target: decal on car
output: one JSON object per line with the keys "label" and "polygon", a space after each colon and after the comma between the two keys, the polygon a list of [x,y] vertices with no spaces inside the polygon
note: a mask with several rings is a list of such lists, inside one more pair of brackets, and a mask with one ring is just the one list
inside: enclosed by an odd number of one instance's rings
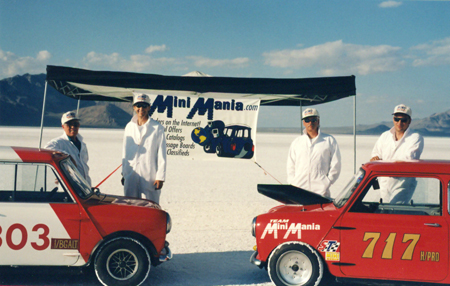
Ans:
{"label": "decal on car", "polygon": [[[420,234],[407,234],[405,233],[402,240],[402,243],[409,243],[402,256],[400,260],[412,260],[413,256],[414,250],[420,238]],[[381,235],[380,233],[370,232],[366,232],[364,235],[363,241],[370,241],[363,254],[361,258],[369,258],[369,259],[373,258],[373,253],[376,245]],[[386,244],[382,253],[381,259],[392,259],[393,253],[394,244],[396,237],[397,233],[390,233],[385,242]]]}
{"label": "decal on car", "polygon": [[319,247],[318,250],[322,252],[325,252],[325,260],[328,261],[340,261],[340,252],[337,252],[339,248],[340,244],[341,243],[335,240],[324,240]]}
{"label": "decal on car", "polygon": [[51,247],[51,249],[78,249],[78,246],[79,240],[75,239],[56,239],[52,238]]}
{"label": "decal on car", "polygon": [[287,239],[291,235],[297,234],[297,238],[301,240],[302,234],[302,230],[320,230],[320,225],[313,223],[308,224],[298,223],[292,222],[294,223],[289,224],[289,219],[271,219],[269,223],[266,226],[260,238],[263,239],[268,235],[273,235],[273,239],[278,239],[278,231],[286,231],[282,239]]}
{"label": "decal on car", "polygon": [[429,252],[421,251],[420,254],[420,261],[428,261],[439,262],[440,258],[440,253],[438,252]]}

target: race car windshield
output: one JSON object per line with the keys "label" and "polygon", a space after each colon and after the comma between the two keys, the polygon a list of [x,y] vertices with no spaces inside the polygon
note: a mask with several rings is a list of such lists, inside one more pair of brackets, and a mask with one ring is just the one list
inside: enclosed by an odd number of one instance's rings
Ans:
{"label": "race car windshield", "polygon": [[340,208],[345,205],[348,200],[356,189],[364,177],[365,173],[364,169],[360,169],[352,178],[346,186],[338,195],[334,200],[334,202],[333,202],[336,207]]}
{"label": "race car windshield", "polygon": [[70,159],[70,158],[64,159],[66,160],[61,161],[60,165],[66,177],[69,181],[73,189],[80,198],[85,199],[89,197],[94,193],[85,179],[79,172],[75,165],[74,165]]}

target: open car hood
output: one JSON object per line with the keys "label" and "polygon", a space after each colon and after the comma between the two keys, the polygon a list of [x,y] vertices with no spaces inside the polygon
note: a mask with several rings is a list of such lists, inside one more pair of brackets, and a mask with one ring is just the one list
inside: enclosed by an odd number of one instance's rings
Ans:
{"label": "open car hood", "polygon": [[303,189],[290,185],[286,185],[258,184],[257,188],[259,193],[285,204],[294,204],[305,205],[322,204],[331,203],[333,200]]}
{"label": "open car hood", "polygon": [[129,197],[120,196],[112,195],[108,195],[100,193],[97,193],[92,196],[91,196],[87,202],[91,204],[109,204],[122,205],[137,206],[157,209],[161,209],[162,208],[158,204],[154,202],[149,200]]}

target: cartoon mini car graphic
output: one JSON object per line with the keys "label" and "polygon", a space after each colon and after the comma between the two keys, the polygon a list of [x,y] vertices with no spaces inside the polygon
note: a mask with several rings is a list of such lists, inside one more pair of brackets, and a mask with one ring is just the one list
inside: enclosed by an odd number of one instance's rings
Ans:
{"label": "cartoon mini car graphic", "polygon": [[194,142],[204,147],[204,151],[208,153],[215,153],[220,157],[226,157],[243,158],[248,159],[253,157],[254,149],[253,141],[251,138],[251,128],[246,126],[238,125],[229,125],[225,127],[224,122],[217,120],[219,121],[210,121],[205,128],[196,128],[192,131],[191,136]]}
{"label": "cartoon mini car graphic", "polygon": [[191,137],[193,141],[203,147],[206,153],[215,153],[216,148],[218,144],[223,138],[224,134],[225,125],[223,121],[218,120],[214,121],[209,121],[207,125],[203,128],[199,127],[194,129],[191,134]]}
{"label": "cartoon mini car graphic", "polygon": [[98,189],[91,189],[80,174],[69,156],[56,151],[16,147],[0,147],[0,266],[73,266],[86,267],[91,266],[99,281],[104,285],[139,285],[147,279],[151,266],[155,266],[173,257],[165,237],[171,231],[171,218],[163,209],[153,201],[101,194]]}
{"label": "cartoon mini car graphic", "polygon": [[216,149],[216,154],[220,157],[251,158],[252,158],[254,153],[254,148],[253,141],[251,138],[251,128],[245,126],[235,125],[229,125],[224,130],[224,135],[221,141],[217,144]]}
{"label": "cartoon mini car graphic", "polygon": [[271,279],[277,285],[326,285],[325,278],[333,277],[339,281],[379,280],[390,281],[409,281],[450,284],[449,270],[450,176],[450,161],[411,161],[409,162],[375,162],[364,164],[338,196],[333,200],[325,198],[311,192],[288,185],[258,185],[259,192],[284,204],[254,218],[252,232],[256,240],[255,251],[250,260],[255,265],[266,268]]}

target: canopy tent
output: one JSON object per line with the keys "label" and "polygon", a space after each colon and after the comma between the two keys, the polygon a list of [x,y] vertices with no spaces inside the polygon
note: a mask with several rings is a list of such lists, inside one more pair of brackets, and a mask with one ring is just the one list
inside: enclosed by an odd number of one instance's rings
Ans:
{"label": "canopy tent", "polygon": [[[47,66],[46,92],[48,84],[64,95],[80,100],[113,101],[132,101],[133,92],[137,92],[177,96],[177,95],[221,99],[237,99],[241,98],[260,99],[261,105],[278,106],[309,106],[329,102],[356,95],[355,76],[311,78],[252,78],[193,76],[168,76],[127,72],[97,71],[57,66]],[[356,117],[354,112],[354,138],[356,147]],[[41,133],[42,137],[42,129],[46,95],[44,95],[44,107],[42,112]],[[356,109],[356,97],[354,97],[354,110]],[[356,165],[356,148],[355,150],[355,167]]]}
{"label": "canopy tent", "polygon": [[125,72],[95,71],[74,68],[54,66],[47,66],[47,82],[59,92],[72,98],[84,100],[131,101],[134,92],[157,94],[184,95],[213,98],[225,98],[229,99],[246,98],[257,98],[261,100],[261,105],[306,106],[328,102],[351,96],[356,94],[355,76],[296,79],[252,78],[218,77],[166,76],[153,74],[145,74]]}

